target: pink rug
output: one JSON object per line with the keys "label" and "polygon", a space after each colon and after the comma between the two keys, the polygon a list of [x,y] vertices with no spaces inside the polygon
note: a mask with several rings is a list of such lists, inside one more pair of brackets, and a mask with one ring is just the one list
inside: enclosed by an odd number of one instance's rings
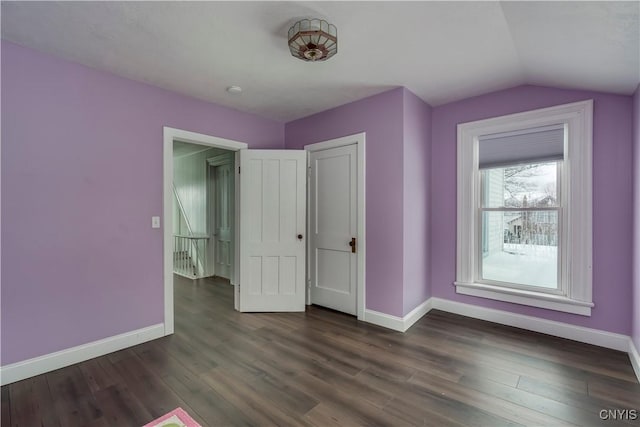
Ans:
{"label": "pink rug", "polygon": [[198,423],[189,416],[182,408],[179,407],[155,420],[152,421],[144,426],[142,427],[202,427]]}

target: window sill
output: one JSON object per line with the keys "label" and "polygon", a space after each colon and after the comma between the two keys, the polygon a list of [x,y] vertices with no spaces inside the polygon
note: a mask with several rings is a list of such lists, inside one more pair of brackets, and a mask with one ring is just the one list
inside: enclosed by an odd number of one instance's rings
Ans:
{"label": "window sill", "polygon": [[493,285],[474,283],[453,282],[456,287],[456,293],[513,303],[564,312],[586,316],[591,316],[591,310],[594,305],[592,302],[581,301],[568,298],[563,296],[547,294],[517,289],[505,288]]}

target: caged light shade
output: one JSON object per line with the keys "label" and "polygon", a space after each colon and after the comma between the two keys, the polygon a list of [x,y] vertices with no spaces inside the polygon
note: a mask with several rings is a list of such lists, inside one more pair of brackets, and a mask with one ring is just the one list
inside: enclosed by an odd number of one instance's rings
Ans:
{"label": "caged light shade", "polygon": [[324,61],[334,56],[337,52],[337,28],[333,25],[324,20],[318,19],[304,19],[297,22],[289,29],[288,36],[288,42],[291,54],[295,57],[304,61]]}

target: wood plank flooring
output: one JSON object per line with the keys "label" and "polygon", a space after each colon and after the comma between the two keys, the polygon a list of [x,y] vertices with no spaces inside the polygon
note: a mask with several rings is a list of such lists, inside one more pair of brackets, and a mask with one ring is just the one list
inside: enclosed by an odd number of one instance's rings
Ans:
{"label": "wood plank flooring", "polygon": [[[357,426],[399,426],[608,425],[640,425],[640,389],[626,353],[610,350],[438,311],[429,312],[404,335],[362,323],[350,316],[313,306],[304,313],[264,314],[242,314],[234,311],[232,287],[220,280],[206,279],[196,281],[175,277],[175,335],[161,339],[2,387],[2,426],[28,427],[41,426],[140,426],[180,405],[204,426]],[[638,411],[638,420],[600,420],[600,409],[633,409]]]}

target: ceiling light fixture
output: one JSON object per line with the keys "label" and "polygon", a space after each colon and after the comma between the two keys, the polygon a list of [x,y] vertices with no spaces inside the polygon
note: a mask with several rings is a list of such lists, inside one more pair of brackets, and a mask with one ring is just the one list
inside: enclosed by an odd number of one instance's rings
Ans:
{"label": "ceiling light fixture", "polygon": [[238,86],[233,85],[226,88],[226,91],[231,94],[239,94],[242,92],[242,88]]}
{"label": "ceiling light fixture", "polygon": [[295,57],[304,61],[310,61],[314,62],[327,60],[337,53],[337,28],[333,25],[324,20],[318,19],[304,19],[295,23],[288,31],[288,42],[291,54]]}

